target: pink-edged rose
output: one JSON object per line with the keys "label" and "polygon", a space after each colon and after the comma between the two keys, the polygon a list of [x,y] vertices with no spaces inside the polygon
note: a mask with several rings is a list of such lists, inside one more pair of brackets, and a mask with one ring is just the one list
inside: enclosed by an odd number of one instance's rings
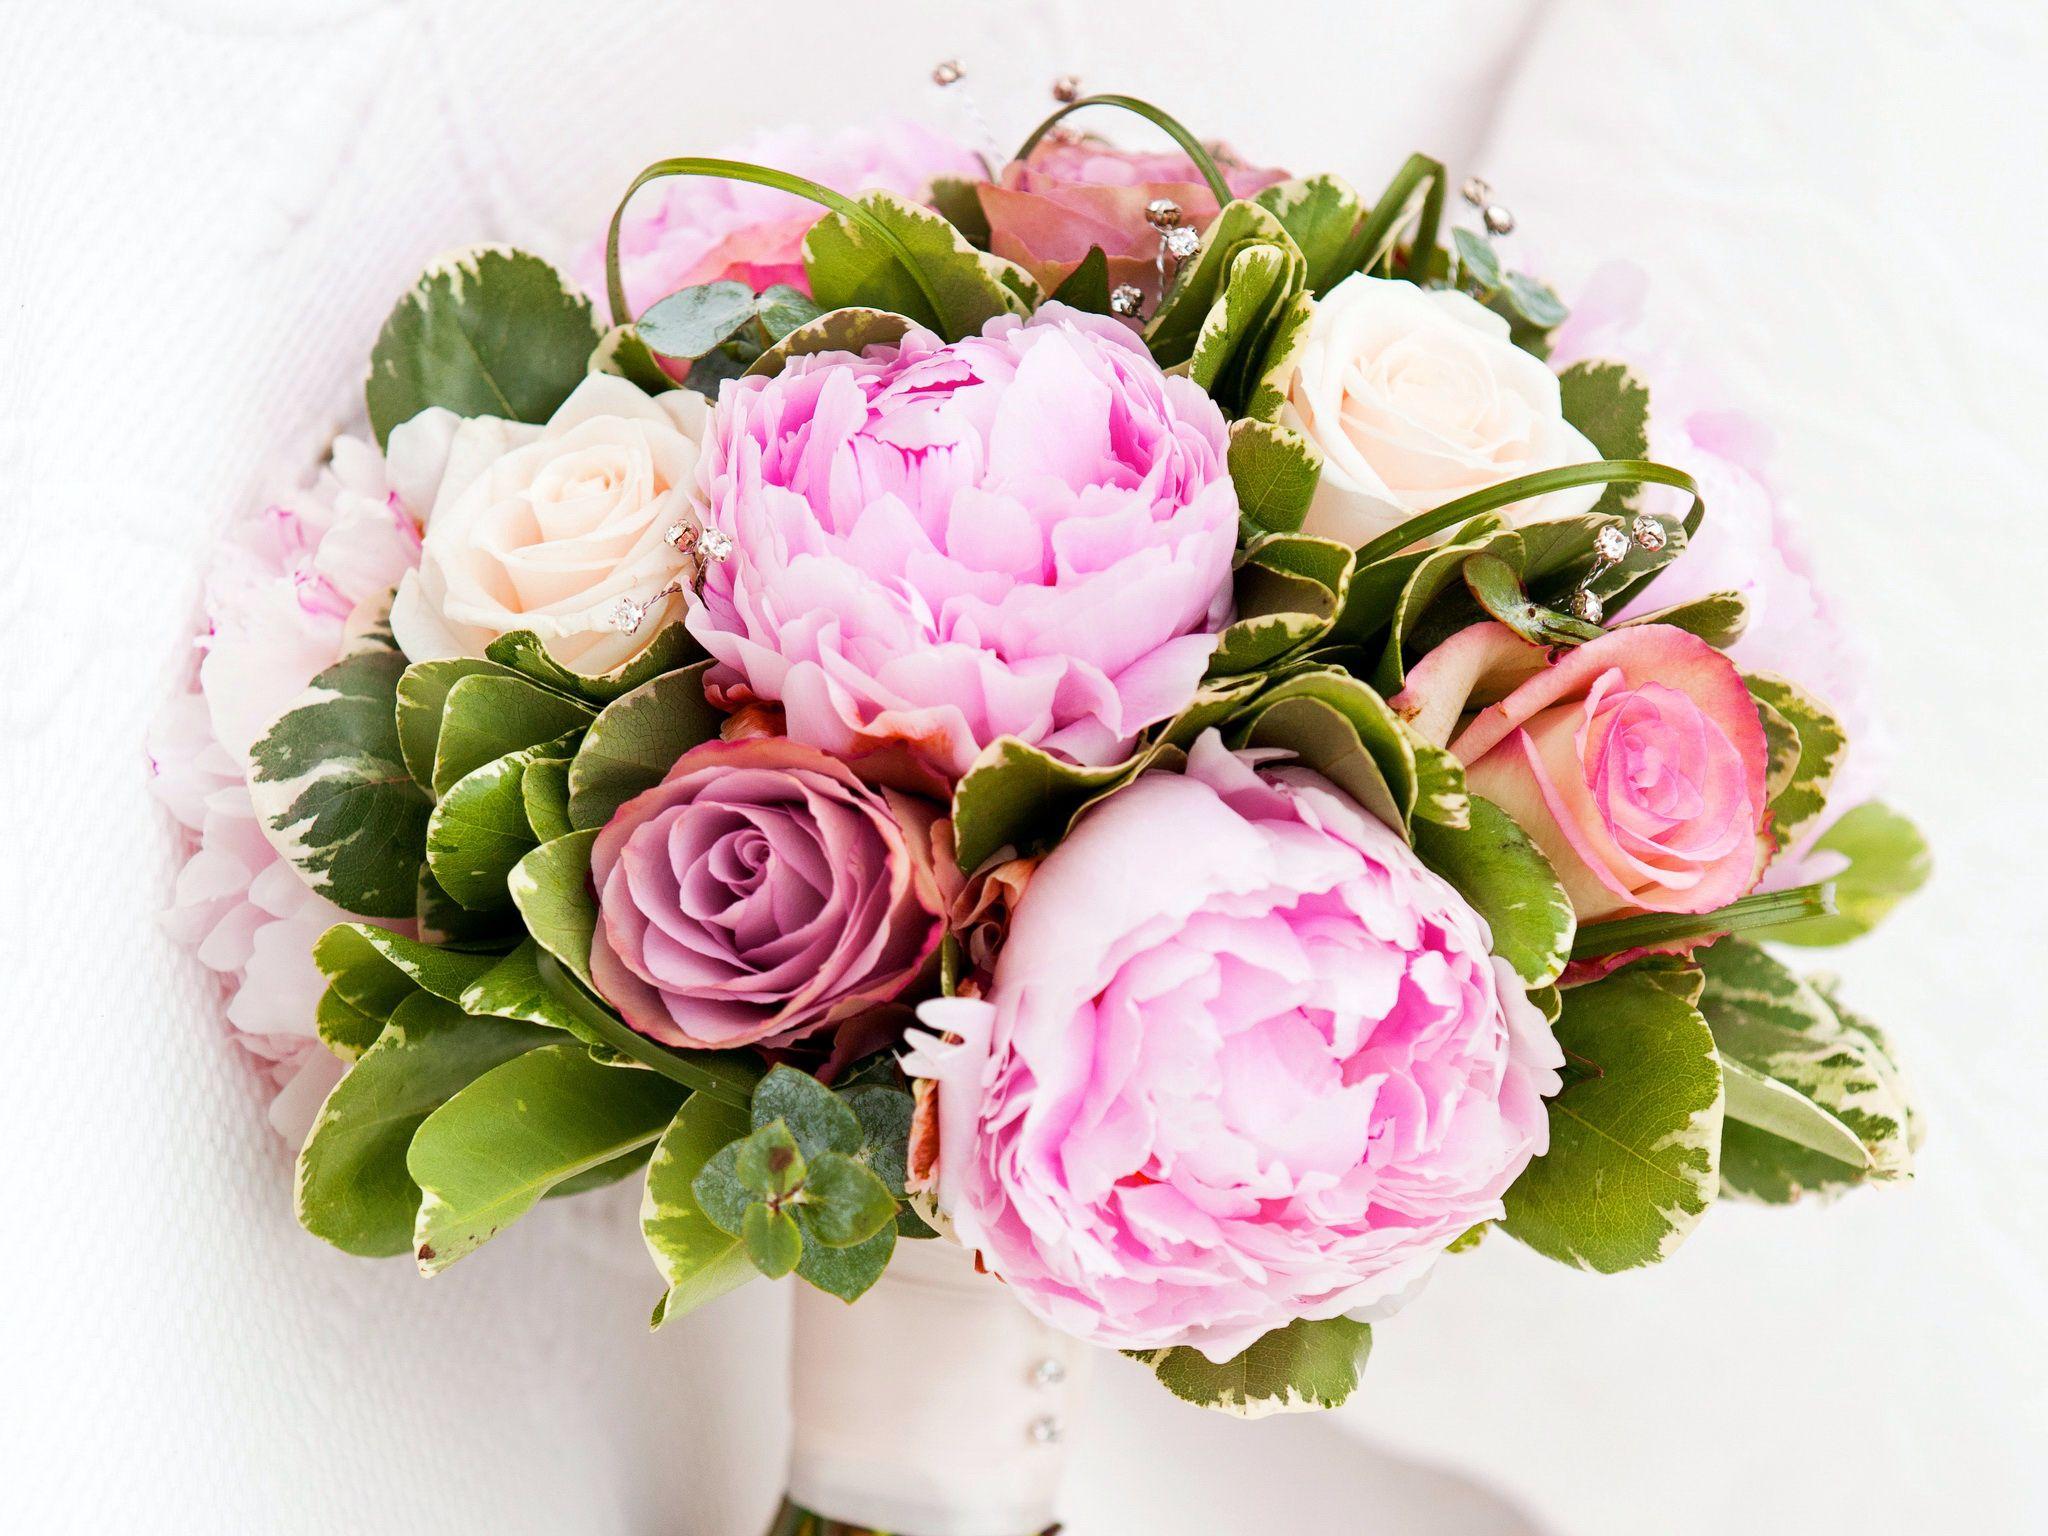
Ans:
{"label": "pink-edged rose", "polygon": [[[1027,159],[1009,162],[996,183],[984,183],[976,190],[990,228],[990,250],[1025,267],[1049,294],[1099,245],[1108,260],[1110,285],[1134,284],[1144,292],[1148,306],[1159,297],[1159,232],[1147,221],[1146,207],[1154,199],[1165,198],[1180,206],[1183,222],[1202,231],[1220,211],[1217,201],[1191,160],[1182,152],[1132,152],[1077,135],[1056,133],[1041,142]],[[1233,195],[1244,199],[1286,178],[1282,170],[1245,166],[1220,145],[1210,149]]]}
{"label": "pink-edged rose", "polygon": [[774,378],[744,377],[722,390],[699,463],[699,510],[705,527],[731,539],[731,555],[713,563],[686,623],[719,663],[712,684],[726,702],[747,696],[781,702],[790,736],[843,756],[900,743],[945,777],[962,776],[985,745],[1010,734],[1082,763],[1116,762],[1139,731],[1176,713],[1193,695],[1231,610],[1230,575],[1239,506],[1226,466],[1227,427],[1215,402],[1189,381],[1164,375],[1141,344],[1113,320],[1047,304],[1027,322],[1004,316],[954,344],[915,328],[897,345],[795,357]]}
{"label": "pink-edged rose", "polygon": [[930,853],[930,829],[938,808],[921,798],[863,782],[849,765],[783,737],[706,742],[680,758],[663,782],[622,805],[596,839],[591,864],[601,915],[590,964],[598,989],[633,1028],[671,1047],[786,1046],[894,999],[920,972],[942,938],[941,897]]}
{"label": "pink-edged rose", "polygon": [[[1737,669],[1721,652],[1684,630],[1656,624],[1620,628],[1558,657],[1489,622],[1460,631],[1410,669],[1406,690],[1393,701],[1428,738],[1444,744],[1464,763],[1470,789],[1499,805],[1526,830],[1551,861],[1582,923],[1629,912],[1707,913],[1753,889],[1769,852],[1766,742],[1757,709]],[[1489,701],[1460,726],[1467,705]]]}
{"label": "pink-edged rose", "polygon": [[986,996],[925,1003],[906,1068],[936,1082],[937,1202],[961,1240],[1047,1323],[1099,1344],[1136,1350],[1188,1344],[1219,1362],[1295,1318],[1327,1318],[1400,1299],[1462,1232],[1501,1213],[1503,1192],[1549,1141],[1543,1097],[1558,1091],[1562,1052],[1511,970],[1491,954],[1486,923],[1398,837],[1316,773],[1225,750],[1213,731],[1195,743],[1185,774],[1150,772],[1085,815],[1022,889]]}
{"label": "pink-edged rose", "polygon": [[[681,288],[723,280],[739,280],[758,292],[781,282],[809,291],[802,259],[802,238],[822,214],[817,205],[799,196],[748,183],[694,177],[665,180],[636,200],[621,228],[621,276],[634,314]],[[727,157],[793,172],[848,196],[874,189],[893,191],[918,204],[927,201],[935,178],[979,176],[980,164],[964,146],[919,124],[899,122],[823,135],[802,128],[755,135],[723,152]],[[591,293],[605,290],[605,244],[598,240],[578,260],[576,276]]]}

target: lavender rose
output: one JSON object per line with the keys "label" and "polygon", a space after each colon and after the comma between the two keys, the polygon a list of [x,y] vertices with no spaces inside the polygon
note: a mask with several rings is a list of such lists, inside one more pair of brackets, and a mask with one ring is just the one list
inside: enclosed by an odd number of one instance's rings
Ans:
{"label": "lavender rose", "polygon": [[929,831],[937,809],[922,799],[864,783],[848,765],[782,737],[704,743],[681,757],[663,782],[621,806],[596,840],[591,864],[602,916],[590,956],[596,986],[635,1030],[674,1047],[715,1049],[749,1045],[783,1046],[842,1023],[894,997],[916,977],[940,941],[942,897],[930,857]]}
{"label": "lavender rose", "polygon": [[1239,503],[1226,468],[1226,426],[1217,405],[1188,379],[1166,377],[1140,343],[1113,320],[1049,303],[1026,323],[1006,316],[952,345],[915,328],[897,345],[795,358],[774,378],[742,378],[723,389],[699,462],[700,513],[706,529],[729,537],[733,552],[713,566],[686,623],[721,665],[711,680],[728,701],[748,695],[784,704],[790,736],[843,756],[902,742],[928,767],[957,778],[996,737],[1013,735],[1082,763],[1116,762],[1139,731],[1176,713],[1193,695],[1228,616]]}

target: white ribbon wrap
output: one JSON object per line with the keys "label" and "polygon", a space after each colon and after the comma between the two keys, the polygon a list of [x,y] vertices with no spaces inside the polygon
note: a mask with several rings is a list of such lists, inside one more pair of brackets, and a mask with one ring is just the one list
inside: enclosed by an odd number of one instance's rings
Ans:
{"label": "white ribbon wrap", "polygon": [[796,1504],[829,1518],[912,1536],[1031,1536],[1056,1523],[1059,1486],[1074,1402],[1091,1350],[1029,1315],[994,1278],[974,1271],[971,1256],[950,1241],[900,1241],[887,1274],[852,1307],[808,1286],[796,1286],[792,1357],[794,1437],[789,1493]]}

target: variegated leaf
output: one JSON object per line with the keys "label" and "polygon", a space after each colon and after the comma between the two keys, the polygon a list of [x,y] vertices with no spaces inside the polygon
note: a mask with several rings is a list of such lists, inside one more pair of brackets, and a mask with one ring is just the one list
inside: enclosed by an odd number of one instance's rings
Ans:
{"label": "variegated leaf", "polygon": [[1218,1364],[1189,1346],[1134,1353],[1176,1398],[1244,1418],[1259,1418],[1279,1413],[1322,1410],[1339,1406],[1355,1392],[1371,1350],[1370,1326],[1341,1317],[1323,1320],[1300,1319],[1264,1335],[1236,1356]]}

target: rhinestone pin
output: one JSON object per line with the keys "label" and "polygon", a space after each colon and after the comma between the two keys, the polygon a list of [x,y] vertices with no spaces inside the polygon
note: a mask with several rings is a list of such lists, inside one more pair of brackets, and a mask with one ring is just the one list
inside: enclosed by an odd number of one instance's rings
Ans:
{"label": "rhinestone pin", "polygon": [[1032,1442],[1042,1445],[1050,1445],[1058,1443],[1063,1437],[1064,1429],[1060,1420],[1051,1414],[1036,1419],[1030,1424],[1029,1433]]}
{"label": "rhinestone pin", "polygon": [[942,61],[932,69],[931,78],[934,84],[944,88],[956,83],[963,77],[964,71],[958,59],[948,59]]}
{"label": "rhinestone pin", "polygon": [[1460,194],[1464,201],[1476,208],[1483,208],[1491,201],[1491,189],[1488,182],[1477,176],[1470,176],[1461,185]]}
{"label": "rhinestone pin", "polygon": [[1064,104],[1070,104],[1078,100],[1081,94],[1081,83],[1077,75],[1070,74],[1059,76],[1053,83],[1052,94],[1055,100]]}
{"label": "rhinestone pin", "polygon": [[1035,1362],[1030,1373],[1031,1384],[1038,1387],[1053,1387],[1062,1384],[1066,1378],[1066,1370],[1064,1365],[1058,1358],[1046,1357]]}
{"label": "rhinestone pin", "polygon": [[707,526],[700,530],[695,548],[702,558],[715,562],[722,562],[730,557],[735,546],[731,535],[721,529]]}
{"label": "rhinestone pin", "polygon": [[1602,561],[1612,564],[1621,561],[1629,553],[1630,537],[1617,526],[1609,525],[1600,529],[1595,538],[1595,552]]}
{"label": "rhinestone pin", "polygon": [[631,634],[640,627],[646,616],[646,606],[631,597],[621,597],[606,614],[604,621],[607,627],[621,633]]}
{"label": "rhinestone pin", "polygon": [[1183,211],[1178,203],[1169,198],[1162,197],[1151,200],[1146,206],[1145,215],[1148,222],[1155,230],[1165,231],[1181,226],[1183,219]]}
{"label": "rhinestone pin", "polygon": [[1499,204],[1487,203],[1482,210],[1482,219],[1489,233],[1496,236],[1505,236],[1511,234],[1515,227],[1515,220],[1511,211]]}
{"label": "rhinestone pin", "polygon": [[1122,317],[1136,317],[1140,312],[1143,301],[1143,290],[1134,284],[1127,283],[1119,285],[1112,290],[1109,297],[1111,312]]}
{"label": "rhinestone pin", "polygon": [[1669,532],[1663,523],[1652,514],[1640,513],[1634,519],[1631,525],[1631,533],[1634,541],[1640,548],[1653,553],[1662,550],[1668,542]]}
{"label": "rhinestone pin", "polygon": [[1182,225],[1167,230],[1162,233],[1162,246],[1166,255],[1176,261],[1182,261],[1193,255],[1200,245],[1200,235],[1193,227]]}
{"label": "rhinestone pin", "polygon": [[1597,594],[1585,589],[1572,591],[1568,600],[1568,609],[1571,616],[1589,624],[1600,625],[1604,615],[1604,604]]}

